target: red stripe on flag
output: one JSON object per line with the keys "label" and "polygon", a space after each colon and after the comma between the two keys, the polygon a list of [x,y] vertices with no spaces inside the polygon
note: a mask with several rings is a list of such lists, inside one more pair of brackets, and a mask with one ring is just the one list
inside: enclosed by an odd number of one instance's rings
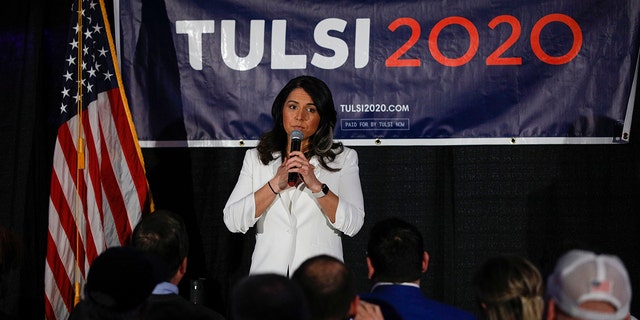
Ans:
{"label": "red stripe on flag", "polygon": [[[109,162],[103,161],[101,168],[102,168],[102,181],[106,199],[110,207],[114,222],[114,226],[117,232],[119,243],[123,245],[132,232],[132,228],[129,223],[129,219],[122,191]],[[103,144],[102,148],[107,148]]]}
{"label": "red stripe on flag", "polygon": [[[66,251],[76,261],[84,261],[84,251],[81,241],[77,236],[77,231],[75,219],[72,213],[72,209],[67,201],[69,197],[73,198],[76,194],[66,195],[59,182],[73,183],[74,179],[68,178],[75,174],[75,170],[71,171],[67,171],[67,166],[61,174],[66,175],[66,179],[61,180],[56,170],[52,170],[52,176],[50,188],[50,206],[55,209],[50,214],[56,214],[59,223],[55,225],[50,225],[49,228],[47,242],[47,256],[46,260],[53,277],[51,285],[54,285],[60,293],[61,297],[51,297],[55,300],[64,304],[66,314],[70,311],[73,306],[73,284],[76,279],[70,278],[69,271],[72,275],[76,273],[76,263],[68,264],[63,262],[58,250]],[[53,308],[57,303],[46,298],[46,304],[45,308]],[[62,158],[67,154],[57,147],[55,154]],[[79,264],[80,277],[84,277],[84,264]],[[58,315],[54,318],[64,318],[64,314],[60,314],[60,309],[53,313]],[[67,243],[71,246],[59,248],[59,243]],[[51,319],[51,309],[46,312],[47,319]],[[58,231],[62,231],[63,235],[58,235]],[[61,236],[64,238],[54,238],[54,236]],[[80,243],[76,247],[76,240]],[[60,129],[66,129],[65,125]],[[64,133],[59,136],[64,137]],[[64,142],[59,145],[64,146]],[[66,130],[59,130],[63,132]]]}
{"label": "red stripe on flag", "polygon": [[[50,201],[56,208],[57,214],[69,242],[73,246],[72,250],[77,257],[77,261],[84,261],[85,251],[82,239],[77,238],[77,229],[76,218],[74,214],[76,207],[66,201],[70,199],[80,200],[84,211],[86,208],[84,201],[86,198],[84,190],[83,176],[77,174],[77,150],[71,135],[71,130],[67,122],[58,129],[58,140],[61,150],[56,149],[54,153],[54,157],[63,157],[66,164],[66,169],[64,173],[69,175],[58,176],[56,171],[52,169],[52,180],[51,184],[52,194],[57,197],[50,196]],[[85,263],[79,263],[78,266],[82,275],[85,275]],[[65,194],[65,190],[63,185],[71,189],[70,193]],[[78,244],[76,249],[76,239]]]}
{"label": "red stripe on flag", "polygon": [[[132,177],[138,177],[133,179],[134,184],[140,201],[140,207],[145,207],[145,202],[148,197],[148,191],[147,182],[143,165],[136,145],[123,145],[123,151],[130,172]],[[111,103],[112,114],[114,115],[115,123],[120,141],[121,140],[128,141],[134,141],[135,139],[128,124],[130,120],[126,114],[121,97],[121,92],[114,90],[108,91],[109,100]],[[145,177],[145,179],[141,179],[141,177]]]}
{"label": "red stripe on flag", "polygon": [[54,309],[50,301],[48,301],[50,300],[45,298],[45,318],[48,319],[54,319],[56,318]]}
{"label": "red stripe on flag", "polygon": [[[100,225],[98,232],[103,232],[104,212],[103,212],[101,192],[100,170],[98,156],[95,147],[91,124],[89,121],[88,112],[83,112],[83,124],[85,140],[85,156],[86,162],[85,175],[94,192],[96,195],[90,199],[84,197],[84,214],[87,225],[86,230],[87,238],[86,243],[87,247],[86,249],[88,261],[90,265],[100,252],[99,248],[104,248],[104,243],[97,244],[93,234],[91,224],[96,223]],[[97,210],[98,216],[96,217],[93,210]],[[88,203],[92,200],[92,204]]]}
{"label": "red stripe on flag", "polygon": [[47,257],[46,259],[52,272],[55,284],[63,298],[62,301],[63,301],[68,313],[73,307],[73,299],[65,299],[65,297],[73,297],[73,279],[69,279],[60,256],[57,254],[56,243],[50,233],[48,235]]}

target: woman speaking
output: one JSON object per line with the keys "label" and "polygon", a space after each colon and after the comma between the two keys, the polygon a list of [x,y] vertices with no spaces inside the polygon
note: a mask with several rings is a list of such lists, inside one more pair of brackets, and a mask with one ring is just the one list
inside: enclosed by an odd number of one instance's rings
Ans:
{"label": "woman speaking", "polygon": [[275,98],[271,110],[274,127],[262,135],[257,148],[247,150],[238,180],[224,208],[224,221],[229,231],[245,233],[255,225],[256,242],[251,261],[250,274],[261,273],[275,273],[289,276],[307,258],[320,254],[327,254],[343,260],[341,235],[354,236],[363,225],[365,213],[356,151],[333,140],[333,132],[336,122],[336,112],[331,92],[324,82],[312,76],[300,76],[289,81]]}

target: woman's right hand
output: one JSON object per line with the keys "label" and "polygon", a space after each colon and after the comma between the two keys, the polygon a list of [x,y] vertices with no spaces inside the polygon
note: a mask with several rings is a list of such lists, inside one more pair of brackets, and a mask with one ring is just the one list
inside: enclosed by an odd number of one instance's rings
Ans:
{"label": "woman's right hand", "polygon": [[279,193],[289,188],[288,181],[288,171],[286,166],[286,162],[283,162],[278,168],[275,175],[270,181],[271,185],[275,188],[278,188],[275,191]]}
{"label": "woman's right hand", "polygon": [[255,218],[259,218],[273,201],[278,198],[279,194],[283,191],[290,187],[287,184],[288,177],[288,173],[285,165],[283,164],[278,167],[278,168],[274,177],[265,183],[264,186],[259,189],[254,193],[255,201]]}

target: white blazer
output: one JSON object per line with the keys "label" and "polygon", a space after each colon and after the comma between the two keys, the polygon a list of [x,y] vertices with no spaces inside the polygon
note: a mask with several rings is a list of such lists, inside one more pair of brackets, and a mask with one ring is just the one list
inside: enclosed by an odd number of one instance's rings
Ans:
{"label": "white blazer", "polygon": [[225,224],[230,232],[246,233],[252,226],[256,225],[256,242],[252,257],[250,274],[263,273],[292,274],[302,262],[311,257],[320,254],[327,254],[343,260],[341,233],[353,237],[361,228],[364,221],[364,211],[363,196],[359,178],[358,157],[355,150],[345,147],[343,152],[328,166],[342,169],[336,172],[330,172],[320,166],[317,157],[313,157],[309,162],[315,166],[315,173],[319,180],[328,185],[329,189],[340,198],[334,224],[322,212],[312,191],[306,187],[304,183],[281,192],[274,201],[259,218],[255,219],[255,204],[254,193],[273,178],[281,162],[279,157],[265,165],[261,164],[256,148],[247,150],[238,180],[223,210]]}

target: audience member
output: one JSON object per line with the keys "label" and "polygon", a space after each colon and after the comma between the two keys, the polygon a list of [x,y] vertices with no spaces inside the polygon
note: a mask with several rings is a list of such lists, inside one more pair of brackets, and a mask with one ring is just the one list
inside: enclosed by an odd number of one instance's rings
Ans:
{"label": "audience member", "polygon": [[113,247],[107,249],[94,260],[89,269],[85,289],[85,297],[75,306],[70,315],[69,320],[89,320],[142,319],[146,304],[146,300],[157,282],[156,273],[156,267],[144,252],[132,247]]}
{"label": "audience member", "polygon": [[307,303],[303,293],[299,286],[294,282],[288,278],[282,275],[273,273],[265,273],[263,274],[253,274],[244,278],[237,283],[232,290],[230,301],[230,316],[232,320],[307,320],[311,319]]}
{"label": "audience member", "polygon": [[376,223],[371,231],[367,249],[367,255],[368,277],[375,282],[370,293],[360,295],[361,299],[380,305],[386,319],[389,312],[386,303],[404,320],[443,319],[476,319],[472,314],[455,307],[435,301],[426,297],[421,290],[420,283],[421,276],[427,270],[429,259],[428,253],[424,250],[422,235],[416,227],[398,218],[390,218]]}
{"label": "audience member", "polygon": [[523,320],[542,319],[544,306],[543,293],[543,281],[539,270],[528,260],[522,257],[509,255],[501,255],[486,260],[479,268],[474,276],[472,284],[484,319],[491,320]]}
{"label": "audience member", "polygon": [[583,250],[571,250],[559,258],[553,272],[547,280],[547,292],[548,296],[547,315],[548,320],[555,319],[559,320],[572,319],[595,320],[611,320],[632,319],[629,312],[631,299],[631,287],[629,277],[626,268],[620,259],[614,255],[598,254]]}
{"label": "audience member", "polygon": [[383,319],[380,309],[377,305],[361,301],[356,294],[355,283],[351,272],[342,261],[332,256],[322,254],[308,259],[302,263],[292,276],[292,280],[300,285],[307,299],[311,313],[311,320],[341,320],[353,318],[357,320],[374,319]]}
{"label": "audience member", "polygon": [[187,271],[187,258],[189,247],[188,236],[184,222],[180,216],[167,210],[157,210],[143,218],[134,229],[132,239],[132,245],[159,258],[165,267],[165,271],[162,277],[162,281],[156,285],[149,299],[145,319],[225,319],[222,315],[203,305],[192,303],[179,295],[178,285]]}

